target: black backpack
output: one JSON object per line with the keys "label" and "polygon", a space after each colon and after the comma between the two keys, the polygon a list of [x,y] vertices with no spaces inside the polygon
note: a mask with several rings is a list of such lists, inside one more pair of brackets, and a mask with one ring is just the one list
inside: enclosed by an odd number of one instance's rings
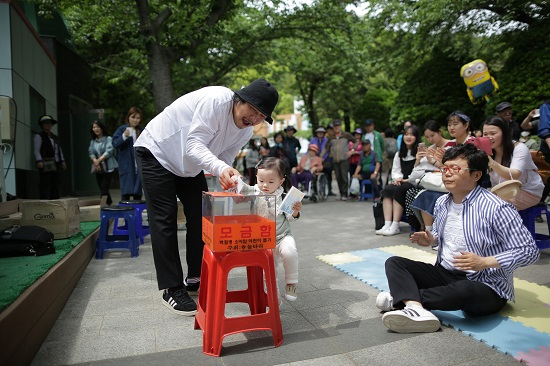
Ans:
{"label": "black backpack", "polygon": [[0,231],[0,257],[27,256],[40,256],[55,253],[54,240],[54,236],[52,232],[42,227],[36,226],[13,226]]}

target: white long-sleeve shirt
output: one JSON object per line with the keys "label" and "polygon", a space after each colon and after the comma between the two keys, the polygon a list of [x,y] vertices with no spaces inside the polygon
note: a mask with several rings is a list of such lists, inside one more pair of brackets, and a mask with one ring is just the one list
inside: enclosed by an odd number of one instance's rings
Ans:
{"label": "white long-sleeve shirt", "polygon": [[234,159],[241,147],[245,145],[253,135],[253,128],[239,129],[235,124],[232,113],[234,92],[225,87],[211,86],[183,95],[166,108],[162,112],[149,122],[135,143],[133,147],[144,147],[148,149],[164,168],[176,175],[183,177],[193,177],[205,170],[219,177],[223,171],[232,165]]}

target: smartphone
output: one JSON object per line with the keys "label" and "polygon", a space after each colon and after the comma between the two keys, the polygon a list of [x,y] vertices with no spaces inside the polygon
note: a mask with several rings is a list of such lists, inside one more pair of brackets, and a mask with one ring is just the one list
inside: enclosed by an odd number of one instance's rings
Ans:
{"label": "smartphone", "polygon": [[426,147],[424,142],[420,142],[418,145],[418,150],[425,150]]}

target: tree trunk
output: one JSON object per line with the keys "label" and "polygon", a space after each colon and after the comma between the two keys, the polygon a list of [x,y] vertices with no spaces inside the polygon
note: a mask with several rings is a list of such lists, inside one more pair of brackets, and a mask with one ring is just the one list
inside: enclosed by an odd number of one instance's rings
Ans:
{"label": "tree trunk", "polygon": [[309,121],[313,132],[318,126],[318,122],[315,111],[314,102],[314,94],[316,87],[314,86],[309,86],[307,91],[303,88],[300,82],[298,81],[300,93],[304,101],[305,107],[308,115]]}
{"label": "tree trunk", "polygon": [[[145,40],[145,47],[147,52],[148,64],[148,71],[152,86],[153,96],[157,113],[159,113],[176,99],[171,76],[171,62],[166,51],[163,48],[158,41],[158,32],[160,24],[154,23],[151,18],[148,1],[146,0],[136,0],[140,22],[140,31]],[[158,23],[161,23],[160,18],[163,21],[170,16],[170,12],[166,11],[161,13],[157,19]]]}

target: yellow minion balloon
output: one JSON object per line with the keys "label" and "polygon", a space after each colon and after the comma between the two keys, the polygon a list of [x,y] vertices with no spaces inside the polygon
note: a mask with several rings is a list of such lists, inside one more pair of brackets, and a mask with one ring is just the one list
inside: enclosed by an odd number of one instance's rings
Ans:
{"label": "yellow minion balloon", "polygon": [[460,73],[467,86],[467,92],[470,99],[473,104],[477,104],[488,100],[498,92],[499,88],[497,83],[493,77],[489,73],[487,65],[482,59],[477,59],[463,66],[462,67]]}

